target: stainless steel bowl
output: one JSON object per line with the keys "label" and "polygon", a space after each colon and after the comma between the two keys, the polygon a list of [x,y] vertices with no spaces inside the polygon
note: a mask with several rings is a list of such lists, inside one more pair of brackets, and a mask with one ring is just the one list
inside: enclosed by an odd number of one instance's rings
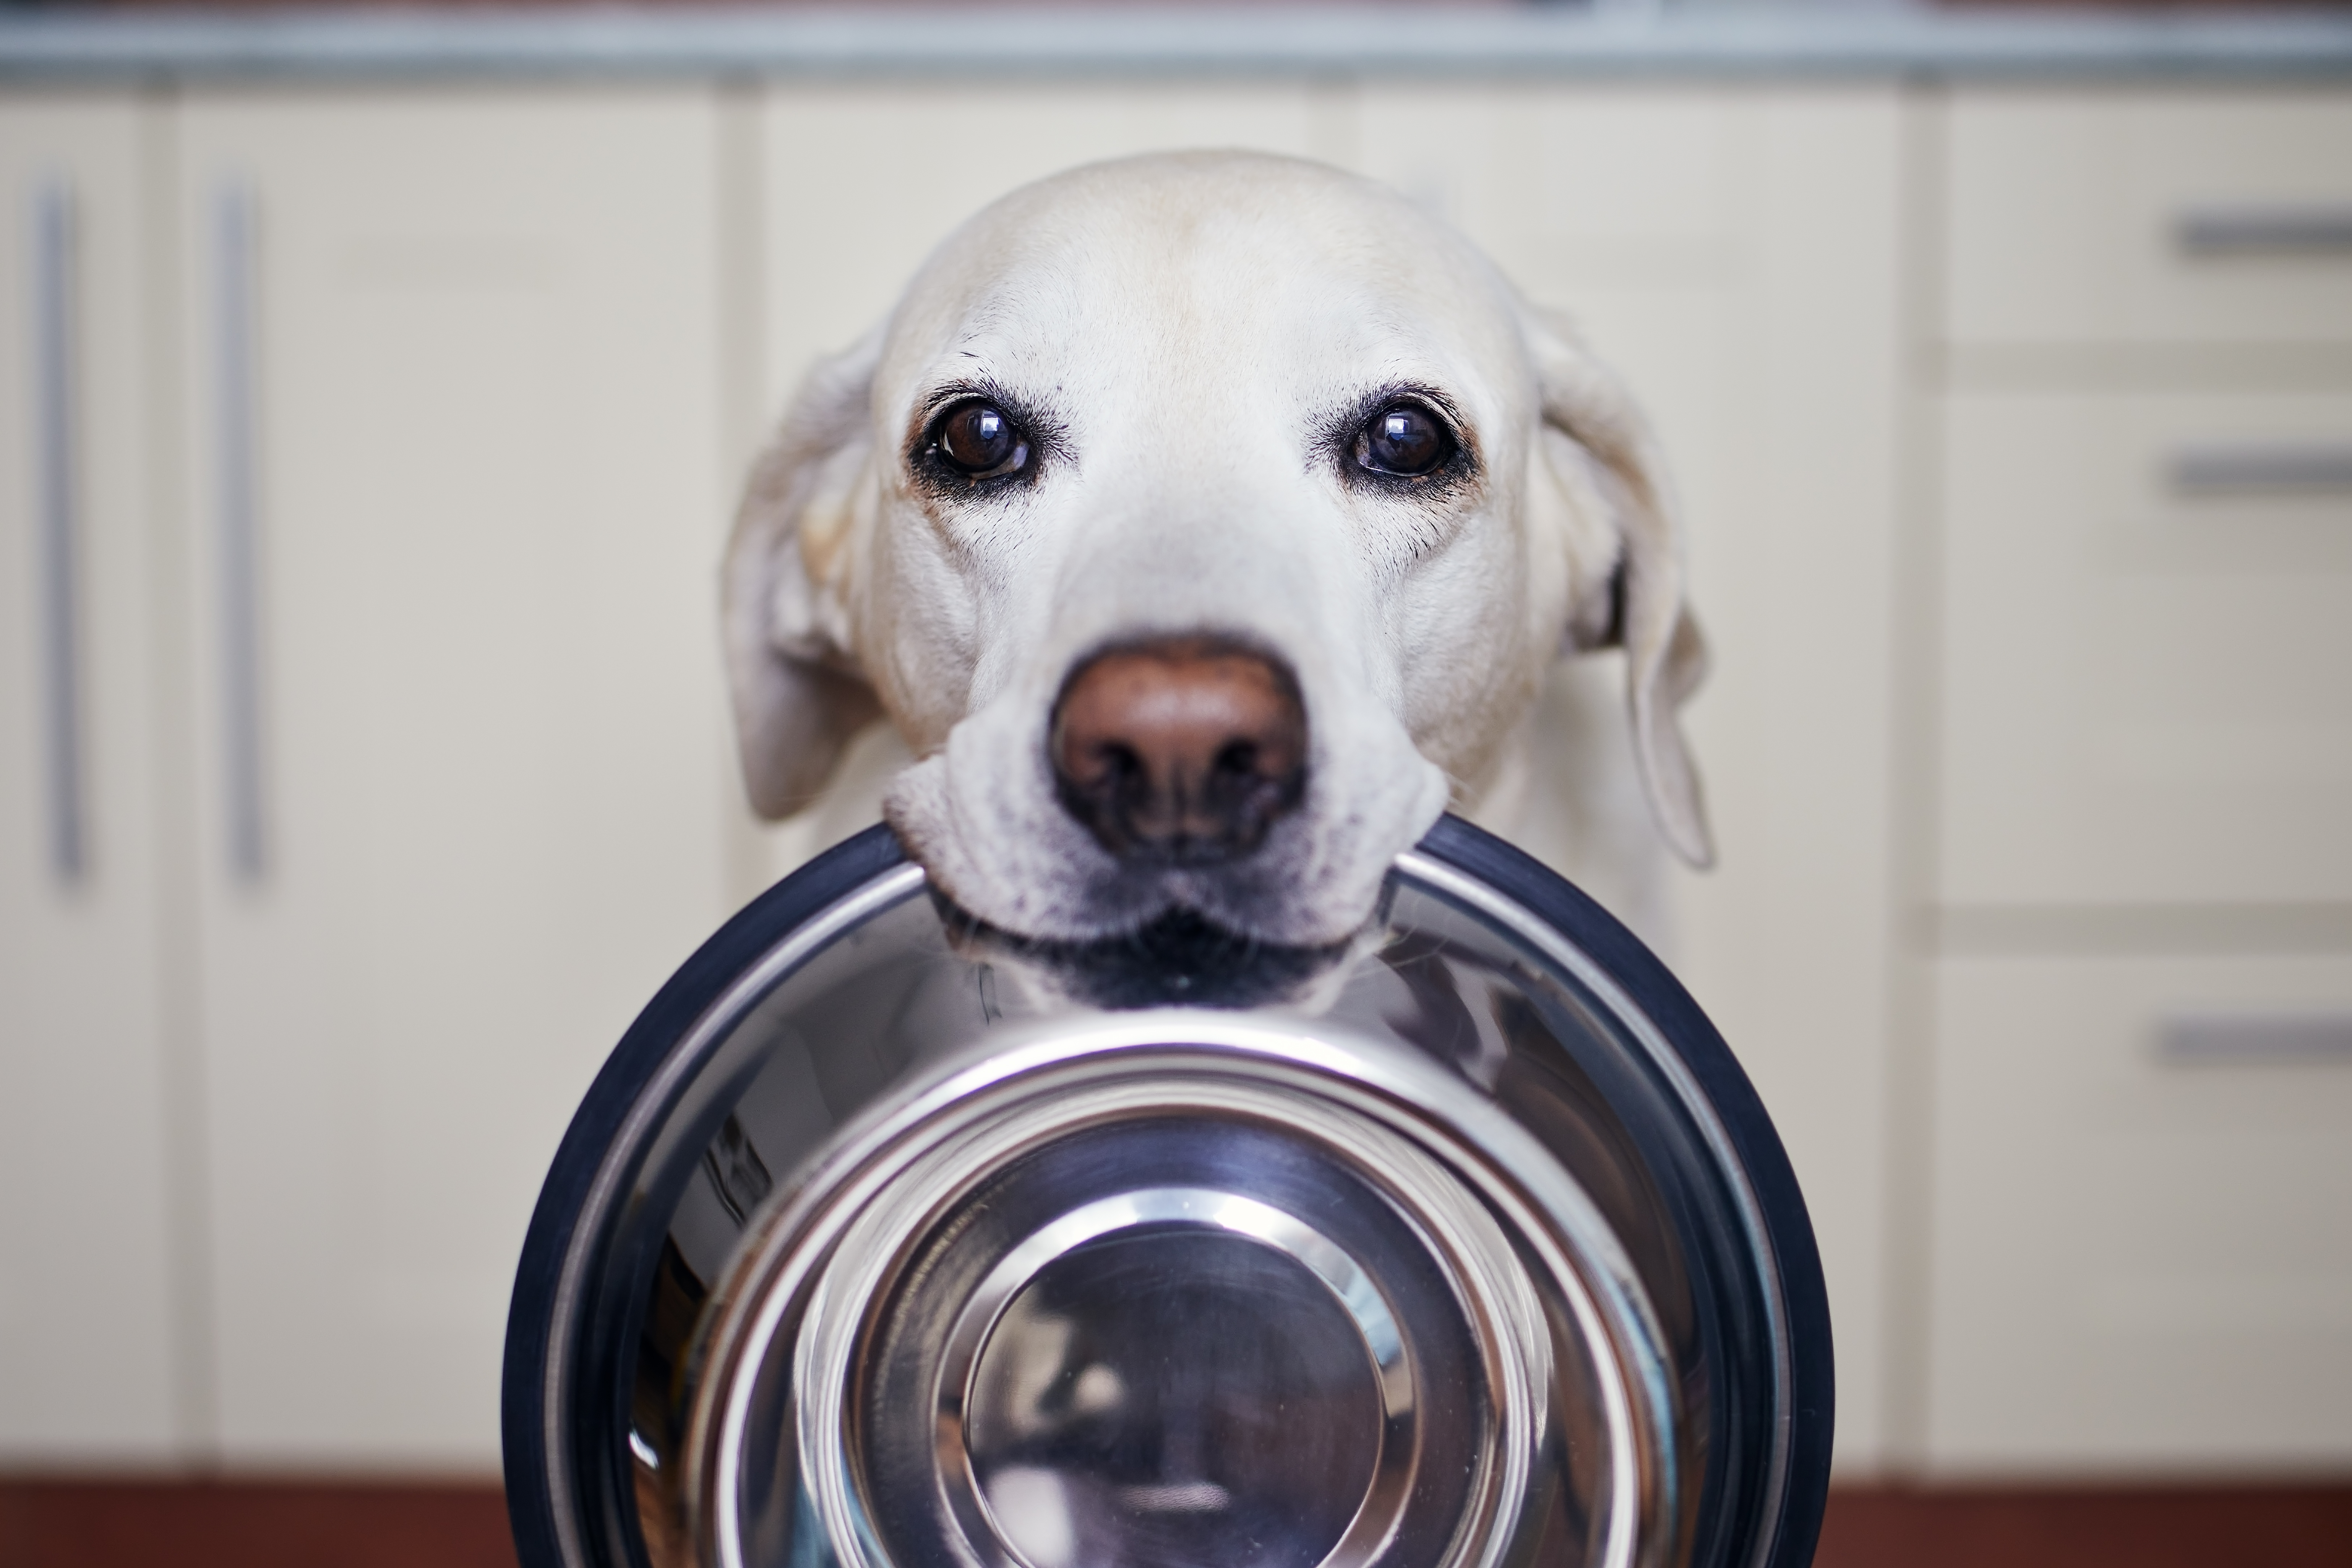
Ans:
{"label": "stainless steel bowl", "polygon": [[843,845],[746,908],[666,985],[610,1058],[563,1142],[528,1237],[509,1321],[504,1401],[508,1495],[525,1568],[1502,1568],[1525,1564],[1795,1568],[1810,1561],[1827,1481],[1832,1376],[1825,1297],[1803,1202],[1760,1104],[1712,1026],[1654,957],[1588,899],[1503,843],[1450,818],[1395,866],[1373,928],[1343,949],[1244,948],[1177,923],[1111,948],[1042,948],[971,925],[878,829]]}

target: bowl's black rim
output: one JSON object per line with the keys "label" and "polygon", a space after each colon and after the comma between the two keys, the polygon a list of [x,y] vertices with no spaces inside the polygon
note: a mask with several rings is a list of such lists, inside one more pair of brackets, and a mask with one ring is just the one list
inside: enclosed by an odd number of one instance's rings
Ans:
{"label": "bowl's black rim", "polygon": [[[564,1264],[593,1184],[633,1106],[677,1043],[752,963],[796,929],[860,887],[905,862],[903,850],[887,828],[877,826],[839,844],[778,882],[736,913],[670,977],[630,1026],[593,1081],[557,1150],[525,1237],[510,1302],[501,1377],[502,1458],[508,1510],[521,1568],[564,1568],[551,1474],[546,1408],[547,1364]],[[575,1403],[574,1419],[596,1407],[592,1398]]]}
{"label": "bowl's black rim", "polygon": [[1481,880],[1557,930],[1610,975],[1681,1058],[1717,1117],[1750,1186],[1779,1273],[1789,1357],[1790,1431],[1778,1517],[1761,1568],[1805,1568],[1811,1563],[1827,1500],[1834,1425],[1833,1342],[1825,1279],[1807,1206],[1786,1152],[1759,1096],[1717,1027],[1664,963],[1618,920],[1580,889],[1508,842],[1449,814],[1418,845],[1420,852]]}
{"label": "bowl's black rim", "polygon": [[[888,829],[877,826],[835,847],[751,901],[693,954],[637,1016],[596,1076],[558,1148],[525,1237],[510,1301],[502,1372],[502,1441],[508,1509],[521,1568],[564,1568],[550,1479],[546,1363],[561,1277],[589,1190],[631,1108],[678,1041],[748,967],[804,922],[907,858]],[[1833,1357],[1826,1289],[1809,1214],[1783,1147],[1759,1097],[1720,1034],[1664,963],[1598,903],[1524,852],[1456,817],[1445,816],[1418,846],[1419,852],[1483,881],[1552,926],[1591,957],[1658,1027],[1706,1095],[1743,1166],[1779,1268],[1790,1356],[1791,1430],[1779,1514],[1764,1568],[1804,1568],[1811,1560],[1827,1497],[1834,1403]]]}

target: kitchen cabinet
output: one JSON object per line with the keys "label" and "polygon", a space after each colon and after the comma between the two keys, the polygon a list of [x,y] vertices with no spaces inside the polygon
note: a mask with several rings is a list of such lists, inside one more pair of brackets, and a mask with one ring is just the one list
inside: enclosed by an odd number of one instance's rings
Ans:
{"label": "kitchen cabinet", "polygon": [[709,605],[730,480],[719,465],[717,123],[709,95],[689,90],[192,93],[175,111],[169,185],[184,325],[180,508],[192,694],[195,965],[208,1196],[217,1448],[242,1466],[494,1466],[501,1327],[513,1266],[540,1180],[578,1096],[635,1010],[725,913],[723,697]]}
{"label": "kitchen cabinet", "polygon": [[2340,1468],[2352,1458],[2352,1348],[2344,1328],[2352,1300],[2352,1230],[2343,1221],[2352,1181],[2352,1076],[2325,1043],[2352,1010],[2352,955],[2339,952],[1969,953],[1946,959],[1939,977],[1934,1132],[1937,1243],[1928,1383],[1934,1460],[1945,1473],[2269,1472]]}
{"label": "kitchen cabinet", "polygon": [[2194,465],[2352,449],[2352,378],[2339,389],[2203,387],[2156,392],[1958,386],[1944,398],[1946,669],[1940,898],[1960,905],[2123,907],[2152,905],[2352,902],[2352,839],[2341,826],[2352,749],[2352,470],[2343,485],[2200,482]]}
{"label": "kitchen cabinet", "polygon": [[1948,122],[1944,329],[1953,345],[1967,350],[2104,350],[2149,364],[2168,349],[2306,351],[2352,343],[2352,269],[2342,263],[2352,228],[2352,100],[2336,87],[2267,86],[2207,89],[1970,89],[1951,95]]}
{"label": "kitchen cabinet", "polygon": [[170,1112],[188,1089],[186,1040],[171,1016],[183,991],[168,960],[164,929],[186,911],[168,872],[167,837],[176,814],[159,720],[170,683],[158,644],[168,634],[153,519],[162,482],[152,382],[165,357],[151,290],[152,110],[133,95],[22,95],[0,102],[0,1462],[136,1464],[170,1457],[202,1417],[203,1388],[186,1369],[199,1205],[185,1201],[193,1129]]}
{"label": "kitchen cabinet", "polygon": [[2330,90],[1979,89],[1954,94],[1937,120],[1943,180],[1927,363],[1936,562],[1921,619],[1932,628],[1935,805],[1918,1029],[1930,1055],[1918,1110],[1927,1157],[1919,1457],[1933,1472],[2001,1475],[2340,1468],[2352,1457],[2344,1398],[2352,1385],[2352,1167],[2340,1157],[2352,1075],[2352,845],[2341,820],[2352,761],[2352,99]]}

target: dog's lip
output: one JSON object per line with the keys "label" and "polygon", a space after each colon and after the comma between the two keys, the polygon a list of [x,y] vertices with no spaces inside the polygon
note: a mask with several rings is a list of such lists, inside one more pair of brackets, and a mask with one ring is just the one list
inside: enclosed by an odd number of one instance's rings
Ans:
{"label": "dog's lip", "polygon": [[934,885],[932,895],[955,946],[982,948],[1046,969],[1077,998],[1105,1008],[1120,1009],[1176,1005],[1240,1009],[1276,1003],[1295,994],[1353,951],[1355,933],[1331,943],[1297,945],[1268,942],[1224,925],[1187,904],[1172,903],[1143,924],[1120,933],[1083,940],[1025,937],[995,926],[967,911]]}

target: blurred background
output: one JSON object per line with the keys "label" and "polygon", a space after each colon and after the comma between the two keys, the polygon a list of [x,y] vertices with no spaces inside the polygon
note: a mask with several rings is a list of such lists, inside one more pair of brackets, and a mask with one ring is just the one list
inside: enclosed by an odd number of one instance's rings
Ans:
{"label": "blurred background", "polygon": [[1822,1241],[1839,1340],[1838,1476],[1823,1563],[2352,1563],[2352,14],[1732,5],[1529,9],[1500,5],[1270,12],[1076,5],[1057,11],[0,12],[0,1563],[509,1562],[498,1500],[498,1368],[510,1272],[542,1173],[579,1095],[638,1006],[734,907],[857,821],[753,822],[735,775],[715,623],[717,561],[740,475],[806,365],[878,321],[929,247],[994,195],[1071,163],[1157,147],[1255,146],[1327,160],[1386,180],[1475,237],[1528,293],[1575,316],[1658,422],[1689,515],[1695,596],[1717,658],[1689,715],[1723,850],[1653,933],[1745,1061],[1789,1143]]}

